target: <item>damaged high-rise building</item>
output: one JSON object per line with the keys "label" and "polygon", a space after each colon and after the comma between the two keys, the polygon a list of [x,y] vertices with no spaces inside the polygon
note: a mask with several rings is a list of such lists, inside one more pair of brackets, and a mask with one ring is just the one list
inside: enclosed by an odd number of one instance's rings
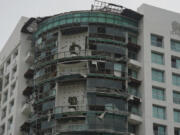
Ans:
{"label": "damaged high-rise building", "polygon": [[150,6],[145,4],[138,8],[137,12],[119,5],[95,0],[91,10],[77,11],[62,13],[52,16],[33,18],[22,17],[16,27],[0,54],[0,135],[180,135],[180,48],[180,14]]}

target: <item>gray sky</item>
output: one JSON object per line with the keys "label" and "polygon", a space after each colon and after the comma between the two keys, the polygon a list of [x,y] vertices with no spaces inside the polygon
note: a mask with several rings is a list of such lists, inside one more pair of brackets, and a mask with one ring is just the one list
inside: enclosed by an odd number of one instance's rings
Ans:
{"label": "gray sky", "polygon": [[[46,16],[56,14],[63,12],[75,10],[89,9],[91,8],[91,4],[93,4],[94,0],[0,0],[0,51],[6,42],[21,16],[33,17]],[[180,1],[180,0],[104,0],[104,1],[122,5],[128,8],[134,9],[135,10],[143,3],[149,4],[155,6],[166,9],[174,11],[180,13],[180,7],[179,9]]]}

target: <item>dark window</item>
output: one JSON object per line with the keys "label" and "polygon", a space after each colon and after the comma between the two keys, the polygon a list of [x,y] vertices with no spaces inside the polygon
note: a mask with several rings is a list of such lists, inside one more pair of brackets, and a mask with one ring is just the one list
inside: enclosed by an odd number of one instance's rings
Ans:
{"label": "dark window", "polygon": [[175,128],[174,131],[174,135],[180,135],[180,128]]}
{"label": "dark window", "polygon": [[96,50],[97,46],[96,48],[96,45],[91,45],[90,44],[89,49]]}
{"label": "dark window", "polygon": [[98,33],[106,33],[106,31],[105,27],[98,27],[97,30]]}

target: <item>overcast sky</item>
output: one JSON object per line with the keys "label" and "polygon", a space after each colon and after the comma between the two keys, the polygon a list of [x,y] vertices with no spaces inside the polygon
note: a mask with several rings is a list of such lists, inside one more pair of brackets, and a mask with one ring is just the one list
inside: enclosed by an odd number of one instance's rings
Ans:
{"label": "overcast sky", "polygon": [[[5,44],[21,16],[33,17],[46,16],[61,13],[59,12],[64,12],[68,11],[77,10],[89,9],[91,8],[91,4],[93,4],[94,0],[0,0],[0,51],[4,44]],[[104,0],[104,1],[122,5],[128,8],[135,10],[143,3],[149,4],[155,6],[166,9],[174,11],[180,13],[180,9],[179,4],[180,6],[180,0]]]}

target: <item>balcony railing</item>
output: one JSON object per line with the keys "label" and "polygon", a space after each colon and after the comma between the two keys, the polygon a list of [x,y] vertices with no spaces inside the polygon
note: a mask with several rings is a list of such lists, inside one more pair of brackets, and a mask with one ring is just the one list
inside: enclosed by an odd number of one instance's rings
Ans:
{"label": "balcony railing", "polygon": [[125,109],[121,110],[120,108],[122,108],[122,107],[114,105],[115,104],[109,104],[107,105],[83,105],[81,106],[77,105],[61,106],[56,106],[54,109],[54,113],[56,114],[69,113],[76,112],[80,112],[95,111],[95,110],[97,111],[109,113],[116,114],[128,114],[126,109],[124,110]]}
{"label": "balcony railing", "polygon": [[107,74],[112,75],[119,77],[126,77],[127,73],[123,71],[117,70],[111,70],[103,68],[99,69],[88,69],[88,67],[86,68],[70,68],[60,69],[59,74],[59,75],[63,75],[76,74],[91,74],[89,73],[96,74],[105,74],[103,75]]}
{"label": "balcony railing", "polygon": [[[74,122],[73,123],[68,121],[60,121],[62,120],[57,121],[57,125],[56,130],[57,133],[63,132],[82,131],[93,131],[106,132],[106,133],[110,132],[123,133],[127,132],[126,124],[124,120],[125,117],[126,119],[126,116],[124,116],[117,112],[120,112],[120,110],[116,110],[118,109],[112,106],[107,106],[105,111],[99,112],[100,111],[96,111],[100,114],[96,114],[94,111],[90,112],[90,109],[89,112],[88,110],[86,115],[84,115],[81,113],[78,114],[77,111],[85,111],[87,108],[87,106],[74,106],[74,108],[62,107],[56,107],[61,110],[56,110],[57,112],[55,113],[59,113],[59,112],[63,113],[68,112],[68,114],[63,116],[64,115],[60,115],[61,118],[65,117],[71,119],[71,118],[76,119],[74,118],[78,119]],[[72,113],[75,112],[74,114]]]}
{"label": "balcony railing", "polygon": [[85,57],[90,56],[92,59],[93,55],[95,57],[99,57],[103,59],[112,59],[110,60],[118,59],[114,56],[112,56],[112,53],[103,51],[91,50],[81,50],[77,51],[69,51],[54,53],[53,54],[41,57],[37,57],[35,58],[36,64],[39,64],[54,60],[68,58]]}
{"label": "balcony railing", "polygon": [[51,72],[43,75],[44,76],[37,77],[39,78],[34,79],[34,83],[37,84],[38,84],[49,79],[51,79],[55,77],[56,77],[57,73],[56,70],[55,72]]}

